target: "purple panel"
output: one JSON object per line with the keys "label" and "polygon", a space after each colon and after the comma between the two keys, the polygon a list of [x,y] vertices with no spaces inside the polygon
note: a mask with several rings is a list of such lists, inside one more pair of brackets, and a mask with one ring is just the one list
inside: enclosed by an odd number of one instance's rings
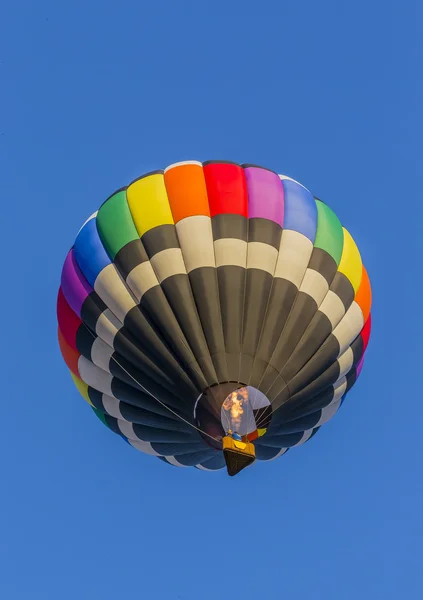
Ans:
{"label": "purple panel", "polygon": [[248,195],[248,214],[249,218],[264,218],[276,222],[282,227],[284,220],[284,190],[283,185],[278,175],[268,170],[257,167],[246,167],[245,172]]}
{"label": "purple panel", "polygon": [[61,285],[65,298],[72,309],[79,317],[81,313],[81,308],[86,298],[93,290],[85,278],[76,262],[73,251],[72,249],[67,256],[63,267],[61,281]]}
{"label": "purple panel", "polygon": [[356,378],[357,380],[359,376],[363,367],[364,361],[364,354],[358,363],[356,367]]}

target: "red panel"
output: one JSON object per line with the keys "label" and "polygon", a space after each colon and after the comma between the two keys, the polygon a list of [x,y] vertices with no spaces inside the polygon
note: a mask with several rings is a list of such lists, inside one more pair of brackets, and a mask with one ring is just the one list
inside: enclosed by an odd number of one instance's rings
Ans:
{"label": "red panel", "polygon": [[60,287],[57,300],[57,317],[60,330],[67,343],[75,350],[77,350],[76,341],[76,334],[82,322],[78,316],[73,311],[67,302]]}
{"label": "red panel", "polygon": [[60,329],[58,331],[58,337],[60,349],[64,360],[69,369],[72,373],[78,377],[80,377],[78,367],[78,363],[80,355],[77,351],[68,344],[63,335]]}
{"label": "red panel", "polygon": [[359,288],[355,297],[355,301],[360,307],[362,311],[364,320],[367,321],[368,317],[370,313],[372,300],[372,293],[369,276],[363,264],[362,271],[362,277],[361,282]]}
{"label": "red panel", "polygon": [[363,355],[368,345],[369,340],[371,331],[371,314],[370,314],[361,332],[362,340],[363,338],[363,343],[364,347],[363,351]]}
{"label": "red panel", "polygon": [[248,217],[248,203],[247,188],[244,170],[238,165],[230,163],[206,163],[203,168],[206,183],[211,217],[221,214],[236,214]]}

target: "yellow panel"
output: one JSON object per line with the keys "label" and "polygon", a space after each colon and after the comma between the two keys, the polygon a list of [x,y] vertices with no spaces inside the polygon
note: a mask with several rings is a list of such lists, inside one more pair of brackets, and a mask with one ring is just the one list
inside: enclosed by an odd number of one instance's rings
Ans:
{"label": "yellow panel", "polygon": [[127,190],[127,201],[137,230],[140,237],[149,230],[155,227],[166,224],[174,224],[174,222],[167,195],[163,174],[157,173],[138,179],[130,185]]}
{"label": "yellow panel", "polygon": [[352,285],[356,293],[361,283],[362,273],[362,262],[360,253],[357,246],[349,232],[343,227],[344,239],[343,250],[341,260],[338,269],[338,271],[344,274],[352,284]]}
{"label": "yellow panel", "polygon": [[259,429],[257,430],[258,434],[258,437],[262,437],[267,432],[267,428],[263,429]]}
{"label": "yellow panel", "polygon": [[79,392],[86,401],[92,406],[94,406],[90,400],[88,392],[88,385],[72,373],[71,374],[72,378]]}

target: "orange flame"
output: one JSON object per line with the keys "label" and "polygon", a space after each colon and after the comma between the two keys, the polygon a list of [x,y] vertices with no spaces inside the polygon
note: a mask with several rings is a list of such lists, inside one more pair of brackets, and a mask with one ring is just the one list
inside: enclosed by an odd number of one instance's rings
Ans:
{"label": "orange flame", "polygon": [[231,393],[225,400],[223,404],[223,409],[230,412],[230,417],[232,428],[236,429],[240,427],[242,416],[244,413],[243,403],[248,400],[248,391],[246,388],[242,388]]}

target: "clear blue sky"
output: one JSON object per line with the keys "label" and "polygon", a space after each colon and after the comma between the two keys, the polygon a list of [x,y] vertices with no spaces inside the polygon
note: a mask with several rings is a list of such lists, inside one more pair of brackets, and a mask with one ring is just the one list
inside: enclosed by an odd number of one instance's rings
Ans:
{"label": "clear blue sky", "polygon": [[[2,229],[1,375],[0,597],[5,600],[105,600],[128,597],[149,600],[208,600],[225,597],[335,600],[419,600],[423,595],[421,557],[423,490],[422,450],[423,394],[421,385],[422,209],[421,143],[422,125],[421,47],[416,26],[423,13],[415,2],[314,0],[202,1],[18,0],[0,4],[0,169]],[[224,474],[173,468],[131,449],[95,418],[72,384],[57,347],[55,305],[62,262],[80,225],[112,191],[144,172],[181,160],[222,159],[262,164],[298,179],[334,208],[359,245],[372,281],[374,298],[372,338],[362,376],[338,415],[311,441],[274,462],[263,463],[232,480]]]}

